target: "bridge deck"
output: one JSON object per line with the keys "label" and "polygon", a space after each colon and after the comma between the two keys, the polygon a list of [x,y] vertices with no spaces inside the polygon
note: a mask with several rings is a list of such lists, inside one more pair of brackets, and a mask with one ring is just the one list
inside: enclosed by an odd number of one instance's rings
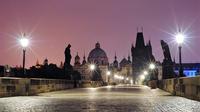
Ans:
{"label": "bridge deck", "polygon": [[182,97],[172,96],[168,93],[158,89],[152,90],[147,87],[143,86],[107,86],[109,87],[95,88],[73,89],[69,90],[53,92],[40,94],[37,96],[23,96],[16,97],[0,98],[0,112],[58,112],[80,112],[78,111],[87,112],[97,112],[95,111],[104,112],[200,112],[200,102],[187,99]]}

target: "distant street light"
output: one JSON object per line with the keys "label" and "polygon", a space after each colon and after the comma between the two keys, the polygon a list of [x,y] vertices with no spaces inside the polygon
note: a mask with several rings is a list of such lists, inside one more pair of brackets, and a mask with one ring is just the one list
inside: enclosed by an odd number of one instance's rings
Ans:
{"label": "distant street light", "polygon": [[179,70],[179,77],[183,77],[183,73],[182,60],[181,52],[182,44],[184,41],[185,36],[180,32],[175,36],[176,38],[176,43],[177,41],[179,48],[178,46],[179,50],[179,67],[180,65]]}
{"label": "distant street light", "polygon": [[155,69],[155,64],[151,63],[149,66],[149,67],[151,70]]}
{"label": "distant street light", "polygon": [[110,82],[110,78],[111,72],[109,71],[106,72],[108,84]]}
{"label": "distant street light", "polygon": [[140,79],[143,80],[145,79],[145,75],[140,75]]}
{"label": "distant street light", "polygon": [[93,64],[90,65],[90,70],[93,71],[96,69],[96,66]]}
{"label": "distant street light", "polygon": [[146,71],[143,72],[144,75],[148,75],[148,72]]}
{"label": "distant street light", "polygon": [[109,71],[107,71],[106,75],[110,76],[111,74],[111,72]]}
{"label": "distant street light", "polygon": [[29,43],[29,41],[27,37],[26,39],[25,32],[20,39],[19,41],[23,49],[23,76],[25,76],[25,56],[26,48],[28,47]]}

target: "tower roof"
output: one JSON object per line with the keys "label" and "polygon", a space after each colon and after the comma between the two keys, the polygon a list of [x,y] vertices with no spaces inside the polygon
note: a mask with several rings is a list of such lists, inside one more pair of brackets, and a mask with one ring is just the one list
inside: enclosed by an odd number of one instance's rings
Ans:
{"label": "tower roof", "polygon": [[82,60],[82,65],[86,64],[86,60],[85,53],[84,51],[83,62]]}
{"label": "tower roof", "polygon": [[78,56],[78,51],[77,54],[75,58],[76,59],[80,59],[79,54]]}
{"label": "tower roof", "polygon": [[136,47],[139,48],[146,46],[145,45],[144,41],[143,32],[139,32],[137,33],[136,42]]}

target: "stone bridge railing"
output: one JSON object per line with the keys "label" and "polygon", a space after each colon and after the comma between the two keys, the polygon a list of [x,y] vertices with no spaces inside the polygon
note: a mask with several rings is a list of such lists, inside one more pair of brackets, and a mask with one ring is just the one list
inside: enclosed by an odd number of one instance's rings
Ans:
{"label": "stone bridge railing", "polygon": [[[40,93],[48,92],[53,91],[63,90],[72,88],[77,87],[99,87],[104,85],[104,83],[100,81],[76,81],[76,82],[72,80],[52,79],[48,79],[30,78],[23,78],[5,77],[1,77],[0,80],[0,97],[11,96],[17,96],[34,95]],[[75,85],[76,83],[76,87]]]}
{"label": "stone bridge railing", "polygon": [[174,95],[182,96],[188,98],[198,100],[200,100],[200,76],[196,77],[189,77],[177,78],[167,79],[159,81],[153,80],[155,81],[150,81],[148,84],[149,86],[153,88],[157,88],[157,87],[173,94]]}

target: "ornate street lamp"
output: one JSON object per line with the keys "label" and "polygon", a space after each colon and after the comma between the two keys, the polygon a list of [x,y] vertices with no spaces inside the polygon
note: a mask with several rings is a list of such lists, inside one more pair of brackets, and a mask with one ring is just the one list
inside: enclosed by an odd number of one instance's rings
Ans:
{"label": "ornate street lamp", "polygon": [[25,76],[25,58],[26,48],[28,47],[29,43],[29,41],[27,37],[26,39],[25,32],[20,39],[19,41],[23,49],[23,76]]}
{"label": "ornate street lamp", "polygon": [[184,41],[185,36],[180,32],[175,36],[176,38],[176,42],[178,43],[179,53],[179,77],[183,77],[184,76],[183,71],[182,62],[182,58],[181,53],[182,45]]}

